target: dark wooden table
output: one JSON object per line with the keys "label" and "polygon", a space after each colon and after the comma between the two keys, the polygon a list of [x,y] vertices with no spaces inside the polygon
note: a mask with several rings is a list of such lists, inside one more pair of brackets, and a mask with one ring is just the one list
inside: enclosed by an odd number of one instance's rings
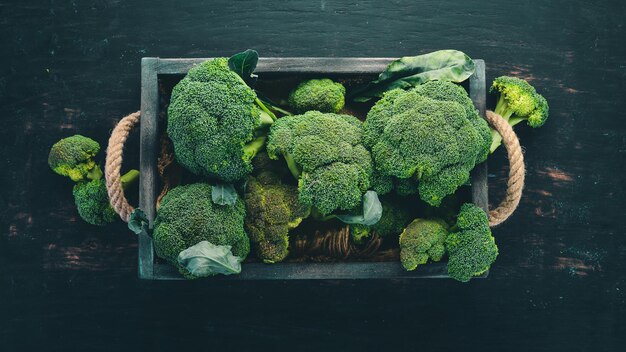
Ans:
{"label": "dark wooden table", "polygon": [[[621,351],[625,344],[626,247],[624,166],[626,151],[626,4],[622,1],[421,1],[281,2],[190,1],[174,2],[97,0],[73,1],[0,1],[0,159],[2,163],[0,199],[0,351],[65,351],[182,350],[189,347],[216,350],[306,350],[557,351]],[[551,118],[542,129],[517,128],[527,157],[527,187],[521,206],[513,218],[494,232],[501,251],[488,279],[463,284],[448,280],[388,281],[147,282],[136,279],[137,242],[121,222],[104,228],[90,227],[76,216],[69,181],[53,174],[45,163],[49,147],[60,138],[80,132],[104,144],[118,118],[139,108],[141,56],[192,57],[225,56],[249,47],[257,49],[263,56],[367,56],[390,57],[422,53],[443,48],[455,48],[487,61],[487,79],[507,73],[529,79],[550,102]],[[502,193],[507,170],[502,150],[489,160],[491,193],[494,200]],[[137,155],[129,154],[128,164],[137,163]],[[128,150],[137,150],[136,135]]]}

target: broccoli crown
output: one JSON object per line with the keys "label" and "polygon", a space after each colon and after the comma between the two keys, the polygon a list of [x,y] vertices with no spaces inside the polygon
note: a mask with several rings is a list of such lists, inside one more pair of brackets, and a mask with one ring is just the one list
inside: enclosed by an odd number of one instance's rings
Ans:
{"label": "broccoli crown", "polygon": [[82,219],[93,225],[103,226],[114,221],[117,215],[110,204],[104,179],[99,179],[88,182],[81,182],[76,184],[73,189],[73,194],[78,212]]}
{"label": "broccoli crown", "polygon": [[[453,100],[438,100],[422,95],[418,88],[407,91],[397,89],[388,92],[371,109],[364,124],[364,143],[371,149],[377,170],[382,174],[403,179],[414,178],[419,181],[417,188],[422,200],[434,206],[438,206],[443,198],[468,181],[470,172],[476,164],[482,161],[489,148],[484,135],[489,133],[488,126],[474,123],[468,117],[468,107]],[[401,184],[402,194],[411,194],[406,188],[410,183]],[[444,91],[432,88],[436,92]],[[432,93],[437,98],[442,98]]]}
{"label": "broccoli crown", "polygon": [[481,274],[488,270],[490,266],[495,260],[498,254],[498,248],[492,235],[489,226],[487,214],[480,208],[473,204],[466,203],[462,206],[458,216],[454,231],[449,234],[445,242],[449,257],[448,268],[448,274],[453,278],[459,281],[466,282],[473,277]]}
{"label": "broccoli crown", "polygon": [[427,263],[429,259],[433,261],[440,261],[445,253],[445,248],[444,244],[448,235],[447,225],[442,220],[436,219],[416,219],[409,224],[400,236],[400,256],[401,262],[404,268],[409,271],[414,270],[420,265]]}
{"label": "broccoli crown", "polygon": [[168,112],[167,132],[173,143],[176,158],[179,163],[195,174],[217,178],[226,182],[233,182],[244,178],[252,169],[250,159],[255,155],[246,151],[246,146],[255,139],[255,131],[262,127],[261,110],[255,105],[256,95],[235,72],[229,70],[227,58],[218,58],[204,62],[189,70],[188,74],[173,89]]}
{"label": "broccoli crown", "polygon": [[527,124],[534,128],[540,127],[546,122],[549,112],[549,108],[546,100],[543,96],[536,92],[535,88],[526,81],[515,77],[501,76],[494,80],[489,92],[496,92],[500,93],[500,97],[496,106],[496,113],[508,120],[512,118],[519,120],[514,122],[516,123],[522,120],[527,120]]}
{"label": "broccoli crown", "polygon": [[272,125],[267,146],[267,151],[271,159],[277,159],[280,155],[284,156],[291,171],[299,180],[299,199],[303,204],[315,207],[321,214],[326,215],[338,209],[351,210],[361,203],[362,196],[369,188],[373,170],[371,156],[362,143],[362,123],[352,116],[310,111],[302,115],[282,117]]}
{"label": "broccoli crown", "polygon": [[346,91],[342,84],[334,82],[327,78],[322,79],[312,79],[302,82],[290,93],[288,101],[290,105],[296,113],[303,113],[307,111],[313,110],[330,113],[337,113],[344,107],[345,99],[344,95]]}
{"label": "broccoli crown", "polygon": [[289,230],[298,226],[302,220],[308,216],[311,208],[302,204],[298,200],[298,192],[295,186],[281,184],[277,177],[267,177],[267,171],[261,174],[266,176],[257,178],[249,176],[246,187],[245,200],[246,208],[245,227],[251,241],[255,245],[259,258],[268,263],[280,262],[288,255],[289,235]]}
{"label": "broccoli crown", "polygon": [[245,205],[239,198],[234,205],[217,205],[212,202],[211,191],[211,185],[203,183],[196,183],[178,186],[169,191],[163,199],[158,210],[154,228],[153,237],[156,254],[170,263],[177,266],[182,274],[186,277],[193,277],[186,269],[178,263],[177,259],[180,252],[202,241],[207,241],[215,245],[231,245],[233,255],[237,256],[244,260],[248,255],[250,248],[249,240],[244,230]]}
{"label": "broccoli crown", "polygon": [[100,149],[99,143],[87,137],[80,135],[75,135],[60,140],[52,146],[48,158],[48,163],[54,172],[60,175],[69,177],[76,182],[88,179],[97,179],[101,178],[101,171],[93,159]]}
{"label": "broccoli crown", "polygon": [[371,232],[376,232],[379,236],[383,238],[395,236],[401,234],[405,227],[411,220],[411,213],[407,208],[387,199],[381,201],[383,209],[382,215],[380,219],[376,224],[369,226],[357,224],[350,227],[350,233],[352,238],[355,243],[360,243],[369,236]]}

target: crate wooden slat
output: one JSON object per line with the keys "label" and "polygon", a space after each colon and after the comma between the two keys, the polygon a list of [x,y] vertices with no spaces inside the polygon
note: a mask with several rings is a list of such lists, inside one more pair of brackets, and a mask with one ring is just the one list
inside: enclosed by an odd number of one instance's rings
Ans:
{"label": "crate wooden slat", "polygon": [[[192,66],[211,58],[179,59],[142,58],[142,76],[140,146],[140,208],[144,210],[152,226],[156,213],[155,207],[158,183],[157,162],[159,147],[159,103],[158,80],[160,75],[185,75]],[[334,263],[281,263],[269,265],[258,263],[244,264],[241,275],[218,276],[206,280],[280,280],[303,279],[394,279],[447,278],[446,262],[422,265],[412,272],[406,272],[398,262],[336,262]],[[303,58],[286,57],[282,58],[260,58],[255,72],[262,78],[263,74],[298,75],[328,75],[337,76],[375,75],[383,71],[394,58],[323,58],[309,57]],[[176,268],[168,264],[156,262],[152,239],[143,232],[139,237],[139,253],[138,274],[140,278],[152,280],[182,280]],[[481,115],[484,116],[486,96],[485,65],[484,60],[475,60],[476,70],[469,80],[469,90],[470,96]],[[488,205],[487,180],[487,165],[483,163],[474,169],[471,176],[472,202],[487,211]],[[486,277],[488,272],[480,276]]]}

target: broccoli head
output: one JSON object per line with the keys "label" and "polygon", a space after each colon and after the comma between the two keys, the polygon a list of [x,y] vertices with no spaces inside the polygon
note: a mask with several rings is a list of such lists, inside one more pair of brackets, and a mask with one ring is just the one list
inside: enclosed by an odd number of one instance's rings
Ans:
{"label": "broccoli head", "polygon": [[282,117],[272,125],[267,146],[267,151],[271,159],[278,159],[281,155],[285,158],[288,167],[298,182],[299,199],[303,204],[315,207],[317,212],[326,215],[338,209],[350,210],[361,204],[363,194],[369,189],[373,171],[371,155],[362,143],[362,123],[352,116],[310,111],[302,115]]}
{"label": "broccoli head", "polygon": [[352,239],[355,243],[360,243],[373,232],[377,233],[381,238],[396,236],[402,233],[404,229],[411,220],[411,212],[406,207],[386,199],[381,201],[383,211],[380,220],[375,224],[371,226],[357,224],[350,226],[350,232]]}
{"label": "broccoli head", "polygon": [[[105,179],[98,179],[87,182],[80,182],[75,185],[73,189],[73,194],[78,212],[82,219],[92,225],[103,226],[114,221],[117,215],[111,206],[106,187]],[[130,185],[138,178],[139,174],[138,170],[132,170],[121,177],[122,185],[124,189]]]}
{"label": "broccoli head", "polygon": [[199,175],[213,177],[226,182],[233,182],[243,179],[252,169],[251,160],[263,146],[268,126],[272,124],[275,117],[260,101],[253,90],[244,82],[238,74],[230,70],[227,58],[218,58],[204,62],[189,70],[188,74],[173,89],[168,112],[167,132],[173,143],[176,158],[178,162],[190,171]]}
{"label": "broccoli head", "polygon": [[[494,80],[490,89],[490,93],[497,92],[500,94],[495,110],[495,112],[503,117],[512,127],[525,120],[530,127],[537,128],[543,126],[547,119],[549,114],[549,107],[547,101],[543,96],[536,92],[535,88],[526,81],[515,77],[501,76]],[[495,151],[501,144],[502,138],[497,131],[492,129],[493,141],[490,147],[491,152]]]}
{"label": "broccoli head", "polygon": [[346,90],[342,84],[334,82],[327,78],[322,79],[311,79],[301,83],[290,93],[288,101],[290,105],[296,113],[303,113],[312,110],[329,113],[337,113],[344,107]]}
{"label": "broccoli head", "polygon": [[448,236],[445,243],[449,258],[448,267],[448,272],[449,276],[459,281],[465,282],[469,281],[472,277],[480,275],[487,271],[498,255],[498,248],[492,235],[489,226],[487,214],[480,208],[473,204],[466,203],[462,206],[458,216],[456,224],[452,231]]}
{"label": "broccoli head", "polygon": [[95,155],[99,152],[100,148],[99,143],[87,137],[80,135],[76,135],[62,139],[53,145],[48,156],[48,163],[54,172],[60,175],[69,177],[76,182],[86,180],[99,180],[102,176],[102,172],[94,160]]}
{"label": "broccoli head", "polygon": [[289,231],[299,225],[301,221],[309,215],[311,208],[299,203],[297,187],[280,183],[279,177],[271,177],[269,171],[265,171],[257,178],[250,176],[246,185],[245,202],[247,211],[245,221],[245,227],[251,241],[255,246],[258,257],[267,263],[274,263],[282,261],[288,254],[289,236]]}
{"label": "broccoli head", "polygon": [[439,219],[416,219],[409,224],[400,236],[400,256],[401,262],[404,268],[409,271],[415,270],[419,265],[426,264],[429,259],[433,261],[440,261],[445,253],[445,240],[448,235],[448,231],[446,223]]}
{"label": "broccoli head", "polygon": [[[436,85],[453,85],[453,83],[436,81],[425,84],[429,89],[421,87],[407,91],[396,89],[388,92],[371,109],[364,124],[364,143],[371,149],[377,170],[382,174],[400,179],[413,179],[418,182],[401,182],[400,187],[403,195],[412,193],[407,188],[411,183],[416,184],[417,190],[422,200],[433,206],[438,206],[444,197],[455,192],[458,187],[466,183],[474,166],[484,160],[490,140],[486,140],[489,131],[487,125],[479,122],[475,117],[475,111],[469,107],[470,101],[463,104],[459,103],[461,91],[452,87],[438,89]],[[443,100],[446,95],[450,96],[449,100]]]}
{"label": "broccoli head", "polygon": [[238,257],[243,261],[248,255],[250,248],[249,240],[244,230],[245,205],[239,198],[234,205],[218,205],[212,202],[211,185],[203,183],[197,183],[178,186],[169,191],[162,200],[156,216],[153,237],[156,254],[170,263],[178,267],[182,275],[188,278],[194,277],[186,268],[178,263],[178,257],[180,252],[202,241],[207,241],[214,245],[223,246],[231,246],[232,254]]}

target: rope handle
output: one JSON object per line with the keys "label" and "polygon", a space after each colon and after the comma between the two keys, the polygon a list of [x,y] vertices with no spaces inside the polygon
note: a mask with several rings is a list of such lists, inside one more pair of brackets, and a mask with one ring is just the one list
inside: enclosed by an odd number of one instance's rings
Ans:
{"label": "rope handle", "polygon": [[[486,111],[486,119],[503,138],[503,142],[508,154],[509,162],[509,175],[505,199],[500,203],[498,207],[489,211],[489,225],[493,227],[499,225],[511,216],[519,204],[524,184],[525,170],[523,155],[519,140],[509,123],[501,116],[491,111]],[[140,110],[121,119],[112,132],[107,149],[105,168],[106,185],[111,205],[124,222],[128,222],[130,216],[134,209],[125,198],[122,186],[120,172],[123,159],[123,153],[124,145],[130,132],[140,119]]]}
{"label": "rope handle", "polygon": [[123,117],[113,130],[109,140],[106,154],[105,171],[106,186],[111,206],[124,222],[128,222],[134,208],[130,205],[125,197],[121,179],[121,168],[123,160],[123,150],[127,139],[134,126],[140,121],[140,110]]}

